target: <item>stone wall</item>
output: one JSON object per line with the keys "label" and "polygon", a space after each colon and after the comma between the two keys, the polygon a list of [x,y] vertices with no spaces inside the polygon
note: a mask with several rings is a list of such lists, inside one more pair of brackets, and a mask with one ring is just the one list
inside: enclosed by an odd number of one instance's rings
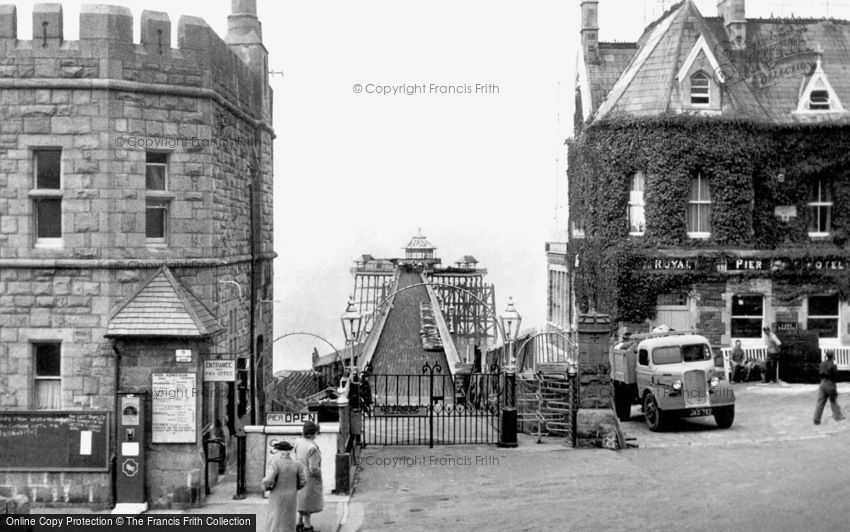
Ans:
{"label": "stone wall", "polygon": [[9,514],[30,514],[30,503],[26,496],[21,495],[17,495],[11,498],[8,498],[0,496],[0,515]]}

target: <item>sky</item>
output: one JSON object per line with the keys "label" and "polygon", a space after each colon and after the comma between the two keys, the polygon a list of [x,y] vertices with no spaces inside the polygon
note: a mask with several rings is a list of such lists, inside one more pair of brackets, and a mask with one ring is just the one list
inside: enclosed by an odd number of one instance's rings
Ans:
{"label": "sky", "polygon": [[[275,336],[304,332],[320,335],[340,350],[345,344],[339,318],[353,289],[351,262],[365,252],[378,257],[396,257],[420,226],[446,264],[472,254],[489,270],[488,280],[495,284],[497,314],[512,295],[525,327],[543,327],[546,313],[546,241],[562,239],[565,200],[565,139],[571,136],[576,53],[580,21],[580,0],[433,0],[426,2],[391,0],[327,0],[322,2],[257,0],[274,93],[275,172]],[[599,0],[599,24],[601,41],[635,41],[648,23],[674,2],[650,0]],[[114,1],[108,3],[128,6],[134,12],[136,42],[142,8],[169,12],[175,42],[179,15],[202,16],[222,38],[226,32],[230,1]],[[782,1],[748,0],[748,17],[796,16],[850,18],[849,0]],[[323,355],[331,349],[311,337],[297,334],[274,343],[274,371],[308,368],[314,345]],[[77,39],[80,1],[63,2],[66,40]],[[19,38],[30,39],[32,2],[17,2]],[[706,17],[716,15],[716,0],[696,0],[697,6]]]}

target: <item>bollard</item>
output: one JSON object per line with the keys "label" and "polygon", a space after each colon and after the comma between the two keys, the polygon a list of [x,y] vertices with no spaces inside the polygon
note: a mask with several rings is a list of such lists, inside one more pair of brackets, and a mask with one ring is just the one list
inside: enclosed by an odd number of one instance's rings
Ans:
{"label": "bollard", "polygon": [[512,448],[518,446],[517,439],[518,419],[515,401],[516,375],[516,370],[514,366],[508,366],[505,370],[505,405],[501,413],[501,426],[499,447],[507,447]]}
{"label": "bollard", "polygon": [[241,500],[246,498],[246,485],[245,481],[246,469],[246,442],[247,434],[243,432],[235,434],[237,446],[237,491],[233,498],[236,500]]}

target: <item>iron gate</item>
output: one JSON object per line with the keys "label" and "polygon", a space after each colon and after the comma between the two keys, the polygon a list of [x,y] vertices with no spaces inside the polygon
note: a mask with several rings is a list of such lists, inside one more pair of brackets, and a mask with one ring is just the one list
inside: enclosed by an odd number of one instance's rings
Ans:
{"label": "iron gate", "polygon": [[420,374],[366,374],[371,390],[371,400],[362,404],[363,410],[362,439],[365,445],[423,445],[480,444],[497,443],[499,439],[499,424],[503,385],[500,374],[497,370],[491,373],[450,374],[444,373],[439,363],[430,364],[425,363]]}

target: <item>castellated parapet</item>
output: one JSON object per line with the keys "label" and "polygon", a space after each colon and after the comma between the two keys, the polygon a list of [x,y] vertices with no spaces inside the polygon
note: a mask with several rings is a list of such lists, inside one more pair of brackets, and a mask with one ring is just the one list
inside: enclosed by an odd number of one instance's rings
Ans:
{"label": "castellated parapet", "polygon": [[79,41],[66,41],[63,35],[63,17],[61,4],[36,4],[32,15],[33,41],[17,40],[17,15],[15,5],[0,5],[0,54],[3,58],[0,78],[30,79],[35,78],[119,80],[155,84],[212,89],[253,119],[267,122],[271,120],[266,73],[259,66],[253,70],[199,17],[181,16],[178,22],[178,41],[176,49],[171,47],[171,22],[167,13],[144,10],[141,17],[140,44],[133,41],[133,17],[129,8],[109,5],[83,5],[80,12]]}

